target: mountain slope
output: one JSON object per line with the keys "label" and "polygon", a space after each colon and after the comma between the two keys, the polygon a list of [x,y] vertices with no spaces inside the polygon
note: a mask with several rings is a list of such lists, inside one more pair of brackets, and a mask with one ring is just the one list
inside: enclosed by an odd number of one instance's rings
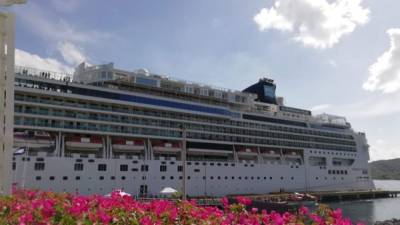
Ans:
{"label": "mountain slope", "polygon": [[396,159],[386,160],[382,160],[376,161],[369,163],[370,169],[371,167],[372,177],[374,179],[393,179],[400,180],[400,158]]}

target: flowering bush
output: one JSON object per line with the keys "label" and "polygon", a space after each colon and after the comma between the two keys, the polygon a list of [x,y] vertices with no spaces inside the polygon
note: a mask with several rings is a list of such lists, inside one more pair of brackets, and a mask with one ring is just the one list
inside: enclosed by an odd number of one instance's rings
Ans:
{"label": "flowering bush", "polygon": [[57,224],[68,225],[79,224],[83,225],[96,224],[107,224],[124,225],[131,224],[135,225],[188,224],[205,224],[209,225],[246,224],[256,225],[263,224],[276,224],[280,225],[287,224],[346,225],[352,224],[349,220],[343,218],[341,210],[332,210],[327,207],[321,207],[312,213],[306,208],[300,208],[297,213],[286,213],[280,214],[274,211],[270,212],[253,208],[246,210],[246,205],[251,205],[251,200],[244,197],[237,197],[237,204],[229,204],[226,198],[222,199],[223,208],[198,206],[194,201],[180,201],[156,200],[147,202],[137,201],[128,196],[123,196],[116,192],[112,193],[110,197],[96,196],[83,196],[60,193],[20,190],[14,192],[13,195],[0,197],[0,224],[39,225]]}

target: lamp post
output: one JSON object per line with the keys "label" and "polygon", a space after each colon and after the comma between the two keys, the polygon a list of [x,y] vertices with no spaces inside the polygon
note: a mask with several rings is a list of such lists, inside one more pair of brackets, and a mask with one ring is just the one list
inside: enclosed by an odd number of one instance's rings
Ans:
{"label": "lamp post", "polygon": [[179,128],[181,128],[182,136],[182,149],[181,153],[182,169],[182,200],[186,200],[186,145],[187,143],[186,138],[187,132],[186,134],[186,129],[183,125]]}

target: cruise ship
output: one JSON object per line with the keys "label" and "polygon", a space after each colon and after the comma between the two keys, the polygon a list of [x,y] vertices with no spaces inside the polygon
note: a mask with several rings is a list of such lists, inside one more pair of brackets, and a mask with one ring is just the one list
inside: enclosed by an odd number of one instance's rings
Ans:
{"label": "cruise ship", "polygon": [[161,189],[168,187],[184,192],[189,196],[222,196],[236,194],[264,194],[272,192],[333,191],[374,189],[374,185],[368,168],[369,147],[364,133],[354,131],[344,117],[325,114],[313,116],[311,111],[283,105],[283,98],[275,95],[276,85],[272,79],[263,78],[241,91],[225,89],[203,84],[176,79],[168,76],[152,73],[145,69],[130,71],[115,68],[113,64],[93,65],[81,63],[71,76],[31,68],[15,67],[13,132],[14,136],[14,155],[12,161],[12,180],[15,187],[85,194],[106,194],[118,188],[135,196],[160,196]]}

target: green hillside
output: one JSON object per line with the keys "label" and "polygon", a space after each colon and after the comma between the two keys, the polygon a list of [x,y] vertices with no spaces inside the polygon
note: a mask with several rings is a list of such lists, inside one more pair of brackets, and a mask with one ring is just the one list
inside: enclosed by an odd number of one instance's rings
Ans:
{"label": "green hillside", "polygon": [[400,180],[400,158],[396,159],[386,160],[382,160],[376,161],[369,163],[371,170],[373,179],[393,179]]}

